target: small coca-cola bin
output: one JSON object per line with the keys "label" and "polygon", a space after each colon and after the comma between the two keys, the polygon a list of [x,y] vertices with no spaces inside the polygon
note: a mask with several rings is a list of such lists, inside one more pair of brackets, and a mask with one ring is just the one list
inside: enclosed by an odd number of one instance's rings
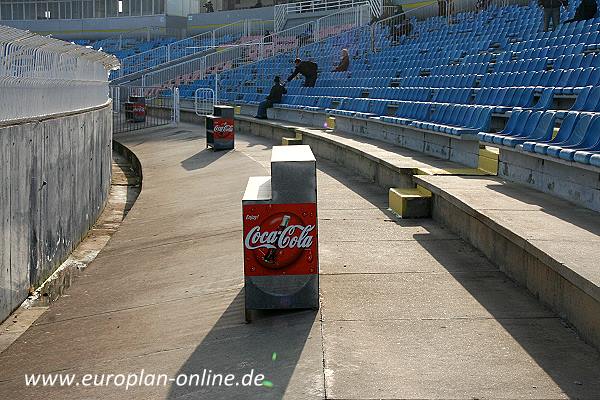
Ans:
{"label": "small coca-cola bin", "polygon": [[251,310],[268,309],[318,309],[319,305],[318,295],[319,279],[317,213],[316,161],[309,146],[274,146],[272,150],[271,165],[271,176],[251,177],[248,182],[242,202],[243,214],[243,232],[246,321],[251,322]]}
{"label": "small coca-cola bin", "polygon": [[234,108],[229,106],[215,105],[214,108],[213,115],[208,115],[206,118],[206,147],[212,147],[213,150],[223,150],[234,149]]}
{"label": "small coca-cola bin", "polygon": [[141,96],[129,96],[129,101],[125,103],[125,111],[126,119],[131,122],[145,122],[146,118],[146,106],[145,97]]}

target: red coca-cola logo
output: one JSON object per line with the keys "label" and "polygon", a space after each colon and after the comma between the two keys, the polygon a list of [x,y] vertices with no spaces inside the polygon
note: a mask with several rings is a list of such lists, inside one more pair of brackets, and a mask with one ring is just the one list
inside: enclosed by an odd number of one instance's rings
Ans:
{"label": "red coca-cola logo", "polygon": [[215,119],[213,127],[213,135],[218,138],[223,139],[233,140],[234,134],[234,125],[233,120],[229,119]]}
{"label": "red coca-cola logo", "polygon": [[302,274],[316,274],[318,269],[317,258],[316,204],[257,204],[244,207],[244,241],[245,271],[247,275]]}
{"label": "red coca-cola logo", "polygon": [[232,125],[226,124],[222,124],[224,125],[219,125],[215,126],[214,130],[215,132],[226,133],[232,133],[234,129]]}

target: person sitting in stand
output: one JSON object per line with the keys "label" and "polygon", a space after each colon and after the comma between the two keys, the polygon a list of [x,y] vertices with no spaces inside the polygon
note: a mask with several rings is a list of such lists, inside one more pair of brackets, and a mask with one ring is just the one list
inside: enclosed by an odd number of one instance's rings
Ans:
{"label": "person sitting in stand", "polygon": [[274,104],[280,103],[283,95],[287,93],[285,86],[280,83],[280,76],[275,76],[274,80],[274,84],[271,89],[269,95],[259,105],[258,109],[257,114],[254,118],[261,119],[268,119],[267,114],[267,109],[272,108]]}
{"label": "person sitting in stand", "polygon": [[342,57],[339,64],[337,66],[333,71],[334,72],[343,72],[348,70],[349,66],[349,54],[347,49],[342,49]]}
{"label": "person sitting in stand", "polygon": [[206,12],[209,13],[210,13],[214,12],[214,8],[212,3],[211,0],[208,0],[204,6],[205,9],[206,7]]}
{"label": "person sitting in stand", "polygon": [[299,58],[295,58],[295,68],[293,73],[287,79],[288,82],[295,78],[299,74],[304,75],[305,79],[303,87],[315,87],[318,71],[318,67],[316,63],[309,61],[303,61]]}
{"label": "person sitting in stand", "polygon": [[576,10],[573,18],[565,21],[565,23],[577,21],[588,20],[596,17],[597,11],[597,4],[596,0],[582,0]]}

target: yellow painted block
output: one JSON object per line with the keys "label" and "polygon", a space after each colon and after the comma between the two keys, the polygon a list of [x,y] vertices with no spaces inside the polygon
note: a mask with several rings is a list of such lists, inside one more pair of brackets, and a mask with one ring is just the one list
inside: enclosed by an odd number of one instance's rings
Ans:
{"label": "yellow painted block", "polygon": [[335,129],[335,118],[333,117],[327,117],[326,124],[327,128],[330,129]]}
{"label": "yellow painted block", "polygon": [[481,149],[480,147],[479,155],[485,157],[498,159],[499,154],[499,150],[498,148],[488,147],[482,147]]}
{"label": "yellow painted block", "polygon": [[476,168],[470,168],[466,167],[464,168],[450,168],[446,169],[438,168],[430,167],[432,168],[419,168],[415,170],[414,175],[469,175],[480,176],[485,175],[488,173]]}
{"label": "yellow painted block", "polygon": [[234,109],[234,113],[236,114],[240,114],[241,112],[241,106],[235,106]]}
{"label": "yellow painted block", "polygon": [[493,175],[498,175],[498,170],[499,150],[495,148],[481,148],[479,154],[479,169]]}
{"label": "yellow painted block", "polygon": [[431,197],[431,192],[424,188],[417,186],[417,188],[389,188],[389,208],[398,215],[404,218],[417,217],[426,217],[429,213],[429,207],[428,203]]}
{"label": "yellow painted block", "polygon": [[282,137],[282,145],[298,145],[302,144],[302,139],[293,138],[287,137]]}

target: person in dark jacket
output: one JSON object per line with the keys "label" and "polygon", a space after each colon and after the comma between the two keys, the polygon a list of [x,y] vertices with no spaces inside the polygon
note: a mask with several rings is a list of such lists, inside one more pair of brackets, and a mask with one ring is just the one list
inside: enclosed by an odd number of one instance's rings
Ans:
{"label": "person in dark jacket", "polygon": [[295,69],[293,73],[287,79],[288,82],[295,78],[299,74],[305,76],[304,87],[314,87],[316,82],[318,71],[318,67],[316,63],[309,61],[303,61],[298,58],[295,61]]}
{"label": "person in dark jacket", "polygon": [[339,64],[337,66],[334,70],[333,72],[343,72],[348,70],[349,64],[349,57],[348,50],[346,49],[342,49],[342,57]]}
{"label": "person in dark jacket", "polygon": [[564,22],[570,22],[586,20],[591,19],[596,17],[597,11],[597,4],[596,0],[582,0],[575,12],[574,18],[573,18]]}
{"label": "person in dark jacket", "polygon": [[206,8],[206,12],[209,13],[210,13],[214,12],[214,8],[212,3],[211,0],[209,0],[204,4],[204,8]]}
{"label": "person in dark jacket", "polygon": [[271,89],[269,95],[259,105],[258,109],[257,114],[254,118],[263,119],[268,119],[267,114],[267,109],[273,107],[273,105],[281,102],[283,95],[287,93],[286,89],[280,82],[280,77],[276,76],[274,79],[274,84]]}
{"label": "person in dark jacket", "polygon": [[555,30],[558,26],[560,22],[560,7],[562,6],[567,7],[567,0],[538,0],[538,4],[543,8],[544,20],[543,18],[544,27],[544,31],[547,32],[550,26],[550,21],[552,21],[552,30]]}

